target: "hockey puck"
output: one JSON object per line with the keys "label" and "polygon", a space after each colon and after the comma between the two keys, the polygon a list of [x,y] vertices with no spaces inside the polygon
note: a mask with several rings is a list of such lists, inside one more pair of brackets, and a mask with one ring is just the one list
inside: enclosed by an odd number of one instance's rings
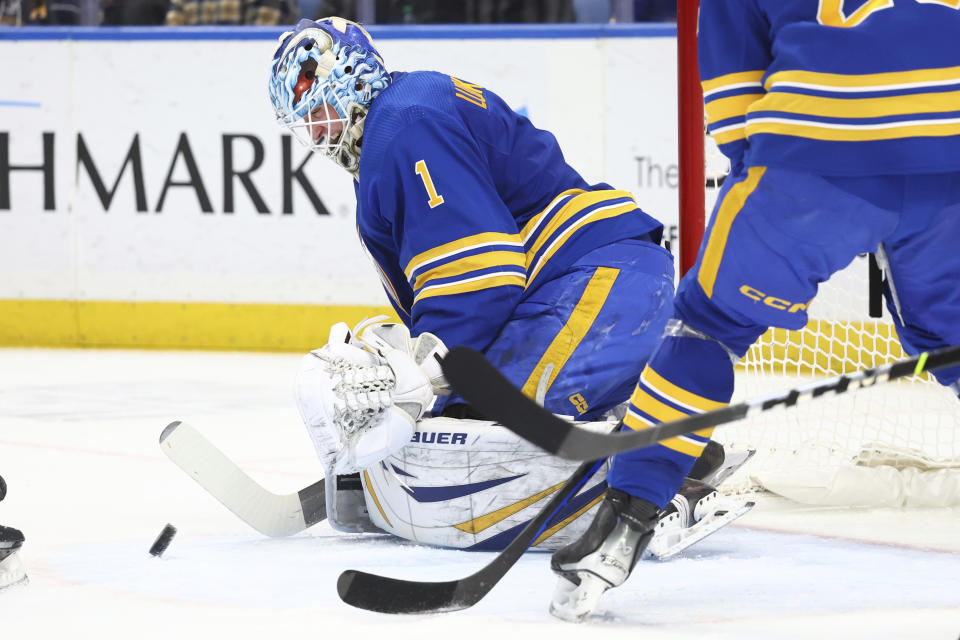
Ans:
{"label": "hockey puck", "polygon": [[7,490],[6,484],[1,475],[0,478],[0,500],[1,502],[4,498],[6,494]]}
{"label": "hockey puck", "polygon": [[159,557],[164,553],[177,531],[175,527],[170,524],[166,524],[163,529],[150,548],[149,553],[154,556]]}

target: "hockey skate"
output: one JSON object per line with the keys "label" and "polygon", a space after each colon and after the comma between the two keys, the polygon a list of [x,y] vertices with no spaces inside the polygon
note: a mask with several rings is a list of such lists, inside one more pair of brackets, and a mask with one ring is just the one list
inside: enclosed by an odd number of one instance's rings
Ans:
{"label": "hockey skate", "polygon": [[593,611],[606,589],[618,586],[625,581],[653,536],[660,510],[656,505],[615,489],[608,489],[594,520],[580,539],[554,553],[550,567],[560,576],[550,607],[550,613],[566,621],[580,622]]}
{"label": "hockey skate", "polygon": [[0,589],[17,584],[25,583],[29,580],[20,562],[17,552],[24,542],[24,535],[18,530],[13,528],[0,526]]}
{"label": "hockey skate", "polygon": [[676,495],[661,513],[654,531],[654,536],[647,549],[647,554],[659,560],[665,560],[674,556],[735,520],[753,508],[755,502],[734,496],[722,496],[710,485],[688,477]]}
{"label": "hockey skate", "polygon": [[756,452],[755,448],[739,451],[732,451],[715,441],[709,441],[706,446],[704,451],[695,463],[688,477],[701,481],[714,487],[718,487],[748,462]]}
{"label": "hockey skate", "polygon": [[728,451],[717,442],[711,441],[694,466],[678,493],[660,514],[653,538],[648,546],[645,556],[661,560],[669,559],[745,514],[755,506],[755,502],[738,496],[722,496],[715,489],[725,480],[747,463],[755,455],[755,450],[737,451]]}

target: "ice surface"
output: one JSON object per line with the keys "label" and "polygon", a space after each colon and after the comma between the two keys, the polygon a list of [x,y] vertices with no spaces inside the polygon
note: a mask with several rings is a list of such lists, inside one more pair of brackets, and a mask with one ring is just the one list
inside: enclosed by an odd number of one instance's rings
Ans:
{"label": "ice surface", "polygon": [[[156,441],[165,424],[178,419],[189,421],[256,479],[278,494],[299,490],[323,475],[291,400],[299,354],[264,354],[0,349],[0,472],[9,482],[9,496],[0,506],[0,522],[23,529],[27,539],[21,553],[32,582],[0,593],[0,639],[66,638],[257,638],[306,637],[473,638],[501,637],[595,638],[957,638],[960,634],[960,513],[957,509],[860,511],[796,508],[781,502],[764,502],[740,522],[704,541],[668,563],[645,562],[624,586],[606,594],[595,617],[582,625],[563,624],[546,613],[554,582],[545,553],[530,553],[474,609],[433,616],[388,616],[351,609],[337,598],[335,583],[340,570],[354,568],[405,578],[443,580],[470,574],[491,559],[489,554],[430,549],[375,535],[343,535],[322,524],[290,539],[265,539],[228,512],[162,455]],[[147,549],[168,521],[180,530],[161,559],[150,556]]]}

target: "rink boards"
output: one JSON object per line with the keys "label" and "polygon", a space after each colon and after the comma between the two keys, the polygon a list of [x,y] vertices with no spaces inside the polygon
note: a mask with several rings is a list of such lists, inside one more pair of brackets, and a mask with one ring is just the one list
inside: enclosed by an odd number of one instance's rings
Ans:
{"label": "rink boards", "polygon": [[[345,172],[301,148],[275,124],[265,88],[277,29],[32,29],[0,31],[0,35],[0,239],[0,345],[59,345],[301,350],[325,341],[327,326],[340,319],[353,321],[388,308],[381,287],[356,238],[352,181]],[[538,126],[555,132],[568,159],[591,183],[603,181],[635,193],[642,207],[668,224],[668,235],[675,236],[677,213],[675,28],[671,25],[373,28],[373,35],[391,70],[437,69],[493,89]]]}

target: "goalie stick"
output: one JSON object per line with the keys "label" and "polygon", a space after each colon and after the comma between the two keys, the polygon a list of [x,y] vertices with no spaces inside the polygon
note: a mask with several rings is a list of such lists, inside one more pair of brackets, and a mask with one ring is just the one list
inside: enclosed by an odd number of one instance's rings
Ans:
{"label": "goalie stick", "polygon": [[960,346],[954,346],[874,368],[798,387],[781,393],[765,396],[637,431],[617,431],[608,434],[585,430],[551,413],[526,396],[503,376],[481,353],[467,347],[458,346],[451,349],[441,364],[445,376],[455,390],[488,419],[496,421],[520,436],[550,453],[571,460],[591,460],[653,445],[660,441],[696,431],[740,420],[750,415],[780,407],[792,407],[802,400],[811,400],[832,392],[838,394],[929,371],[960,364]]}
{"label": "goalie stick", "polygon": [[176,421],[169,424],[160,435],[159,441],[162,451],[205,490],[251,527],[263,534],[272,537],[290,536],[326,519],[325,494],[325,483],[323,479],[295,493],[281,495],[270,492],[251,478],[193,427],[181,421]]}
{"label": "goalie stick", "polygon": [[603,460],[582,463],[546,505],[524,528],[516,538],[485,567],[465,578],[442,582],[419,582],[386,577],[349,569],[340,575],[337,585],[338,593],[344,602],[358,608],[384,613],[434,613],[454,611],[471,607],[484,597],[519,559],[547,526],[551,519],[600,467]]}

